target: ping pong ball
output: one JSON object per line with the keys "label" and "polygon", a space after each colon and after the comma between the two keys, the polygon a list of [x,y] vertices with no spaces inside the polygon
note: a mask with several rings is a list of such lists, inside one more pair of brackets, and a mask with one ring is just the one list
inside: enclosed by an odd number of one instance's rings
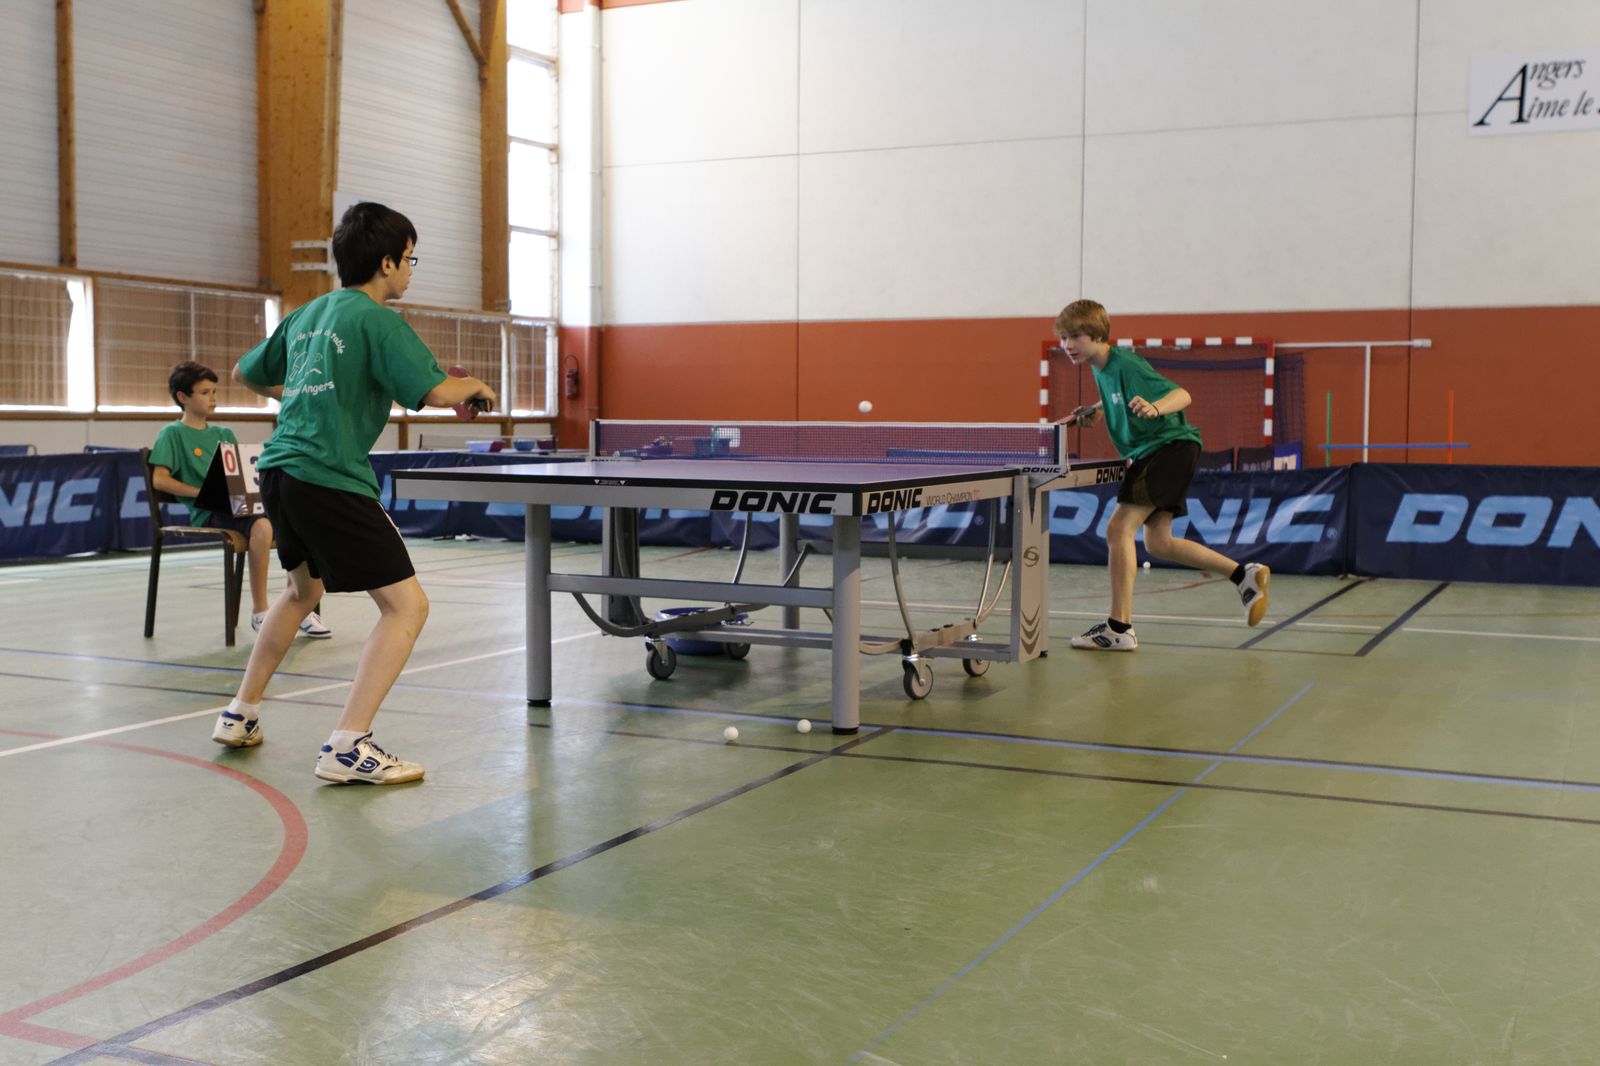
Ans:
{"label": "ping pong ball", "polygon": [[796,725],[797,732],[803,734],[810,733],[812,726],[811,722],[807,719],[801,718]]}
{"label": "ping pong ball", "polygon": [[738,728],[730,725],[724,729],[723,734],[725,740],[729,742],[737,741],[739,734]]}
{"label": "ping pong ball", "polygon": [[1143,569],[1150,569],[1151,563],[1147,560],[1142,563]]}
{"label": "ping pong ball", "polygon": [[873,408],[873,404],[869,401],[863,400],[858,404],[858,408],[861,413],[870,413]]}

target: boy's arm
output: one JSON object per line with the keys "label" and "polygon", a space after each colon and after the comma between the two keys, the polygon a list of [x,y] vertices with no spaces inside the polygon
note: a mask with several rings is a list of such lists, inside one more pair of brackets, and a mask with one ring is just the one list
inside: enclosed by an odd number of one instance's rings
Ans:
{"label": "boy's arm", "polygon": [[496,400],[496,393],[483,382],[473,377],[447,377],[423,396],[422,406],[449,407],[475,399],[485,400],[484,410],[491,408]]}
{"label": "boy's arm", "polygon": [[191,486],[172,477],[170,469],[164,466],[152,465],[152,483],[156,490],[176,496],[191,499],[197,497],[200,491],[198,487]]}
{"label": "boy's arm", "polygon": [[281,401],[282,399],[283,386],[261,386],[247,378],[242,372],[241,366],[236,363],[231,374],[232,380],[259,395]]}
{"label": "boy's arm", "polygon": [[1180,387],[1172,390],[1153,402],[1141,397],[1135,396],[1129,403],[1129,410],[1138,417],[1152,419],[1182,411],[1192,403],[1192,396],[1184,389]]}

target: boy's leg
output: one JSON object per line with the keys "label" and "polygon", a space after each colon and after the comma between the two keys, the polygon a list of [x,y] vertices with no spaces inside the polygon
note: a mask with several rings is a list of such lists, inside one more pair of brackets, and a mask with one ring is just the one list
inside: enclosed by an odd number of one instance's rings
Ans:
{"label": "boy's leg", "polygon": [[1172,514],[1162,511],[1153,515],[1146,526],[1145,539],[1147,550],[1161,558],[1229,578],[1237,588],[1244,608],[1247,624],[1253,627],[1260,622],[1268,607],[1268,588],[1271,572],[1265,565],[1256,563],[1240,564],[1200,543],[1171,536]]}
{"label": "boy's leg", "polygon": [[289,572],[289,583],[268,611],[259,631],[238,694],[238,700],[251,705],[258,704],[264,695],[265,687],[295,638],[301,623],[323,596],[323,582],[310,576],[308,563],[303,562]]}
{"label": "boy's leg", "polygon": [[429,613],[428,600],[418,580],[414,577],[368,592],[380,609],[380,618],[364,646],[350,693],[337,728],[340,732],[367,733],[380,706],[408,659]]}
{"label": "boy's leg", "polygon": [[1125,624],[1131,624],[1131,610],[1137,563],[1136,535],[1139,528],[1144,524],[1154,510],[1153,506],[1125,503],[1119,503],[1108,524],[1107,532],[1109,577],[1111,589],[1110,619]]}
{"label": "boy's leg", "polygon": [[1238,565],[1235,561],[1198,542],[1171,536],[1172,515],[1165,511],[1157,511],[1148,518],[1145,528],[1145,546],[1150,553],[1164,559],[1195,569],[1207,571],[1225,577],[1232,575]]}
{"label": "boy's leg", "polygon": [[[303,563],[290,573],[290,583],[280,598],[269,610],[258,633],[237,695],[228,708],[220,714],[211,736],[215,742],[234,748],[254,746],[262,742],[262,732],[258,723],[260,703],[264,697],[265,688],[294,638],[301,620],[322,596],[322,583],[309,576],[308,564]],[[266,522],[257,522],[255,527],[267,526]]]}
{"label": "boy's leg", "polygon": [[264,517],[251,523],[247,550],[249,585],[252,603],[252,614],[260,614],[268,610],[267,585],[273,537],[271,522]]}

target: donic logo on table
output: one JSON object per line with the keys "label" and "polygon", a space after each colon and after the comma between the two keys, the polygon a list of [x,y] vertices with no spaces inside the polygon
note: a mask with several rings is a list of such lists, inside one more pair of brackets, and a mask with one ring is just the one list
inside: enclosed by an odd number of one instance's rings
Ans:
{"label": "donic logo on table", "polygon": [[1537,495],[1490,495],[1473,504],[1467,496],[1454,494],[1405,493],[1401,498],[1385,537],[1389,543],[1441,544],[1463,539],[1470,545],[1497,547],[1525,547],[1539,544],[1558,549],[1572,548],[1581,530],[1595,544],[1600,546],[1600,505],[1594,497],[1574,496],[1559,498]]}
{"label": "donic logo on table", "polygon": [[777,512],[804,514],[833,514],[838,493],[828,492],[719,489],[714,492],[710,509],[717,511]]}

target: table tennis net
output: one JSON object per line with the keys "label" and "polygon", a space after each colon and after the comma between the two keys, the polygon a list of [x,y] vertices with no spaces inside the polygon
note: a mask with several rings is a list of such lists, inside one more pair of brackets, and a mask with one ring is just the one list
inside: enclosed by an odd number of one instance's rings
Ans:
{"label": "table tennis net", "polygon": [[642,421],[598,420],[592,427],[592,453],[598,457],[753,460],[852,463],[901,463],[967,465],[1060,465],[1065,455],[1060,427],[1029,424],[929,423],[820,423]]}

